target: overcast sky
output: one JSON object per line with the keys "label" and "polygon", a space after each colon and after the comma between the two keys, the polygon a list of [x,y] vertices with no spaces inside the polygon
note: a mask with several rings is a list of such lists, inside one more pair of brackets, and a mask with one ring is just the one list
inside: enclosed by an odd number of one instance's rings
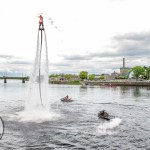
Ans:
{"label": "overcast sky", "polygon": [[[139,65],[144,66],[150,66],[150,14],[150,0],[0,0],[0,30],[1,28],[0,37],[0,72],[13,72],[30,73],[35,56],[38,26],[38,16],[41,12],[44,17],[44,23],[48,42],[49,60],[49,73],[78,73],[83,70],[93,73],[99,74],[104,73],[110,73],[114,71],[119,71],[119,68],[122,67],[122,57],[126,58],[126,67],[133,67]],[[49,21],[53,19],[53,22]]]}

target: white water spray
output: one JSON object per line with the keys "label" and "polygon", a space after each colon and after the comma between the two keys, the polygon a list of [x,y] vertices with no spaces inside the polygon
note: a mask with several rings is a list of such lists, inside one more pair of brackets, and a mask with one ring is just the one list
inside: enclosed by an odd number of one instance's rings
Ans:
{"label": "white water spray", "polygon": [[48,53],[46,35],[45,31],[43,28],[38,30],[37,43],[37,47],[35,60],[33,69],[32,74],[30,78],[28,92],[28,96],[25,103],[25,109],[23,112],[19,113],[19,120],[22,121],[28,121],[41,122],[49,120],[52,120],[54,116],[56,118],[58,115],[49,112],[48,93]]}
{"label": "white water spray", "polygon": [[109,134],[109,135],[114,133],[113,130],[115,127],[116,129],[117,125],[118,127],[121,122],[121,119],[119,118],[115,118],[113,119],[109,122],[105,122],[105,123],[99,125],[98,128],[98,132],[102,135],[104,135]]}
{"label": "white water spray", "polygon": [[[30,78],[29,84],[29,88],[28,97],[26,101],[25,110],[28,111],[38,110],[40,109],[44,110],[49,111],[48,98],[48,53],[47,46],[46,35],[44,30],[40,30],[38,31],[37,44],[37,48],[35,61],[32,74]],[[44,33],[44,37],[43,35]]]}

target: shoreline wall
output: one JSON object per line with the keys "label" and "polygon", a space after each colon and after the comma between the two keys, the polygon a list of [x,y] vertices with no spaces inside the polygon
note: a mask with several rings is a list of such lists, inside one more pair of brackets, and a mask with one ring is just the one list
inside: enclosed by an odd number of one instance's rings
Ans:
{"label": "shoreline wall", "polygon": [[[115,86],[150,86],[150,82],[140,81],[81,81],[83,82],[79,82],[81,83],[77,85],[84,85],[82,86],[91,85],[100,85]],[[67,81],[51,81],[48,83],[55,84],[70,84],[74,85],[74,83],[71,83]]]}
{"label": "shoreline wall", "polygon": [[118,81],[114,82],[116,81],[111,82],[110,80],[110,82],[106,81],[89,81],[85,83],[88,85],[102,85],[117,86],[150,86],[150,82],[136,81],[132,82],[128,81],[122,81],[116,82]]}

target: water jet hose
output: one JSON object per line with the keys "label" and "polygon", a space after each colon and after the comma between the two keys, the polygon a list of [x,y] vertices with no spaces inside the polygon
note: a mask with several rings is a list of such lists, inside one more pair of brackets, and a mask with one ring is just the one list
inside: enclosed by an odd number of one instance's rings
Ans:
{"label": "water jet hose", "polygon": [[1,116],[0,115],[0,119],[2,123],[3,130],[1,134],[0,135],[0,140],[1,140],[4,134],[4,122]]}
{"label": "water jet hose", "polygon": [[41,105],[43,106],[42,98],[41,89],[41,58],[42,44],[42,29],[41,32],[41,42],[40,49],[39,62],[39,91],[40,95]]}

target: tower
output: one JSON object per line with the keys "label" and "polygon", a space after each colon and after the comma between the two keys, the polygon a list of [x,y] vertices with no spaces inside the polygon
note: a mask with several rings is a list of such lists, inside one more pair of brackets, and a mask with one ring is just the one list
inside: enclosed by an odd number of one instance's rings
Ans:
{"label": "tower", "polygon": [[125,58],[123,58],[123,68],[125,68]]}
{"label": "tower", "polygon": [[124,76],[128,77],[130,69],[129,67],[125,67],[125,58],[123,58],[123,67],[120,68],[120,72],[121,76]]}

